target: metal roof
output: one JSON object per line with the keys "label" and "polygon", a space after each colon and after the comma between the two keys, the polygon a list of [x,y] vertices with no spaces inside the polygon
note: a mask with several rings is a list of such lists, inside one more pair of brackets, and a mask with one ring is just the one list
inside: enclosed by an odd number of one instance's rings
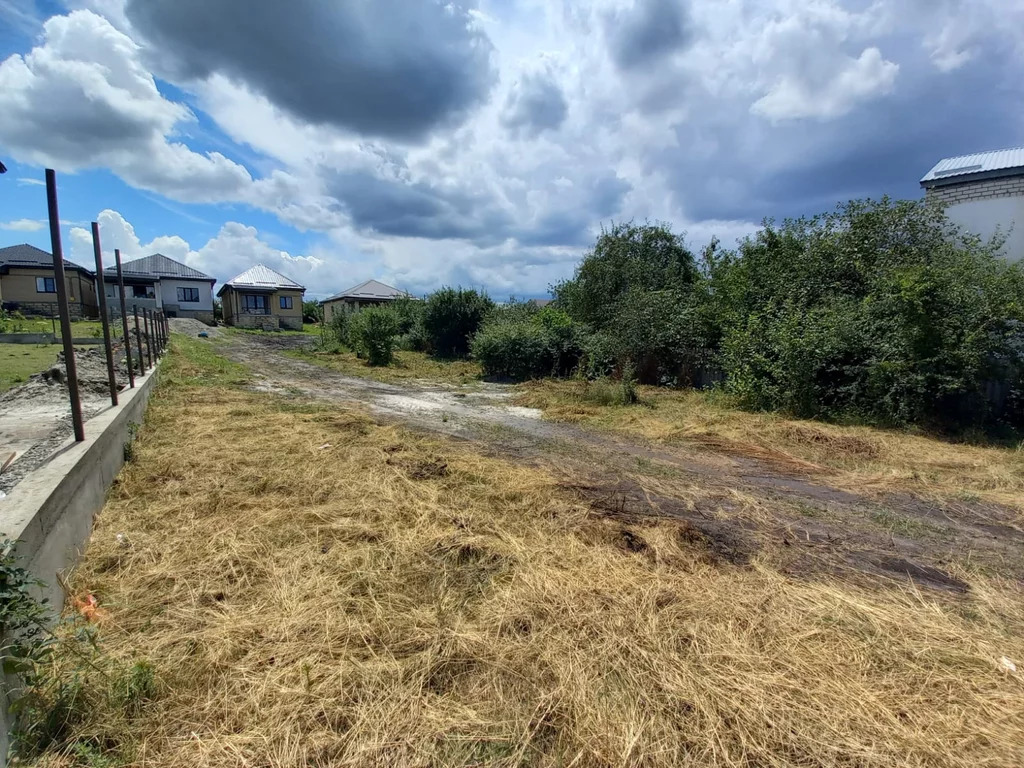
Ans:
{"label": "metal roof", "polygon": [[376,280],[371,279],[340,293],[325,299],[324,302],[346,299],[386,301],[406,297],[411,294]]}
{"label": "metal roof", "polygon": [[939,186],[944,184],[957,183],[977,179],[1014,175],[1024,175],[1024,147],[983,152],[943,159],[920,180],[923,186]]}
{"label": "metal roof", "polygon": [[[40,269],[53,269],[53,258],[51,253],[27,244],[21,244],[0,249],[0,270],[5,272],[12,267],[18,267]],[[80,271],[93,276],[91,271],[64,258],[64,269],[71,269]]]}
{"label": "metal roof", "polygon": [[287,289],[305,291],[304,287],[277,272],[262,264],[258,264],[228,281],[218,292],[218,296],[222,294],[226,288],[246,289],[244,288],[267,290]]}
{"label": "metal roof", "polygon": [[[125,277],[160,279],[161,277],[190,280],[201,280],[214,283],[216,279],[163,255],[157,253],[145,257],[122,263],[122,270]],[[104,268],[104,279],[116,279],[117,272],[116,265]]]}

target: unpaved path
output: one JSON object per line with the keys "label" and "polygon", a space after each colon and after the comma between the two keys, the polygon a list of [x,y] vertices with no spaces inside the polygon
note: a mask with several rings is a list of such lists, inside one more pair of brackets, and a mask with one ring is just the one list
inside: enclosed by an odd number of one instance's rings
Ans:
{"label": "unpaved path", "polygon": [[858,494],[831,487],[819,478],[753,458],[716,453],[704,445],[651,445],[636,439],[542,420],[538,411],[511,405],[511,387],[484,383],[461,388],[426,382],[401,386],[348,376],[283,354],[314,342],[301,336],[238,333],[212,341],[223,355],[248,366],[256,377],[255,389],[327,401],[361,403],[384,419],[473,441],[486,453],[545,466],[603,516],[623,521],[623,546],[639,546],[630,528],[654,519],[679,521],[684,535],[705,541],[710,557],[743,564],[759,558],[795,575],[834,574],[862,582],[901,581],[953,592],[967,591],[967,583],[950,573],[966,563],[1024,580],[1024,534],[1016,511],[977,503],[934,503],[908,496]]}

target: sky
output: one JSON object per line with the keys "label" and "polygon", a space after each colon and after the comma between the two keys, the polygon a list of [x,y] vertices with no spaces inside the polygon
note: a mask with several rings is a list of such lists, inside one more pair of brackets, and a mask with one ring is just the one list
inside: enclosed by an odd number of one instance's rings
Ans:
{"label": "sky", "polygon": [[0,178],[0,246],[26,242],[49,250],[43,168],[57,170],[65,256],[91,265],[90,221],[99,221],[104,251],[120,248],[126,260],[159,251],[224,281],[260,262],[305,285],[308,298],[322,298],[373,277],[420,295],[445,284],[483,288],[496,298],[540,296],[571,272],[604,225],[627,220],[668,222],[697,249],[715,235],[728,248],[766,219],[818,213],[848,199],[868,196],[921,197],[918,180],[942,157],[1024,144],[1024,0],[450,0],[290,0],[0,0],[0,157],[10,170]]}

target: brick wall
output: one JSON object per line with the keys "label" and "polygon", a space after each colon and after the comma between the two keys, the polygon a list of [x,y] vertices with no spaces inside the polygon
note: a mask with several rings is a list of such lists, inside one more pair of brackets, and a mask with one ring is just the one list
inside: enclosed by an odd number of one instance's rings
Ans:
{"label": "brick wall", "polygon": [[973,201],[998,198],[1024,196],[1024,175],[1020,176],[980,180],[929,188],[926,191],[926,200],[935,201],[944,206]]}

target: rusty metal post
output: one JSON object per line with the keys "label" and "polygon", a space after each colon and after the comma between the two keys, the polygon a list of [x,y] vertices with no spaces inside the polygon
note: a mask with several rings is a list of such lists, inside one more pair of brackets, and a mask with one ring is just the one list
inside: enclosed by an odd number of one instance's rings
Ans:
{"label": "rusty metal post", "polygon": [[161,354],[163,354],[166,348],[166,339],[164,331],[164,318],[162,310],[158,312],[158,332]]}
{"label": "rusty metal post", "polygon": [[171,332],[169,322],[169,318],[165,316],[164,319],[164,326],[165,344],[169,347],[170,336]]}
{"label": "rusty metal post", "polygon": [[123,279],[121,255],[119,249],[114,250],[117,273],[117,281],[119,292],[119,301],[122,324],[123,339],[127,365],[130,389],[135,387],[135,380],[131,346],[128,321],[126,311],[126,302]]}
{"label": "rusty metal post", "polygon": [[113,350],[103,274],[103,265],[99,230],[97,221],[91,224],[97,280],[99,281],[98,298],[103,334],[108,376],[108,382],[111,402],[113,406],[118,405],[118,391],[116,381]]}
{"label": "rusty metal post", "polygon": [[146,371],[145,355],[143,354],[142,341],[142,331],[140,325],[138,306],[133,304],[134,321],[137,345],[138,349],[140,373],[144,375]]}
{"label": "rusty metal post", "polygon": [[75,354],[72,338],[70,312],[67,289],[65,279],[55,172],[51,169],[45,169],[45,175],[52,254],[54,265],[55,280],[64,352],[67,382],[69,394],[75,440],[80,443],[85,438],[78,384]]}
{"label": "rusty metal post", "polygon": [[150,327],[149,310],[143,307],[143,321],[146,340],[146,346],[147,362],[150,369],[153,369],[154,359],[152,337]]}

